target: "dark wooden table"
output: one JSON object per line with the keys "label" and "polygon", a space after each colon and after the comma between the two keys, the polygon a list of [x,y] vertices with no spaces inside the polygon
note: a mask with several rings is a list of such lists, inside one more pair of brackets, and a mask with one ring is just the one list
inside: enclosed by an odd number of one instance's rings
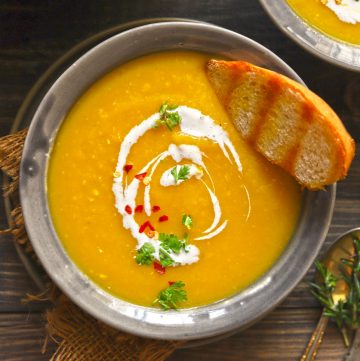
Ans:
{"label": "dark wooden table", "polygon": [[[79,42],[100,31],[130,20],[153,17],[181,17],[207,21],[241,33],[261,43],[273,51],[294,68],[312,90],[318,93],[337,111],[356,140],[359,154],[360,124],[360,75],[328,64],[308,54],[282,34],[271,22],[256,0],[119,0],[89,1],[1,0],[0,5],[0,136],[8,133],[18,109],[28,91],[41,74],[60,56]],[[277,309],[256,325],[241,333],[213,344],[191,349],[178,350],[169,359],[173,361],[188,360],[241,360],[246,361],[269,360],[298,360],[320,315],[321,309],[310,294],[307,284],[314,274],[313,268],[285,301]],[[48,360],[51,353],[51,347],[44,356],[39,352],[44,339],[43,303],[23,304],[22,299],[26,293],[36,293],[37,289],[25,270],[17,255],[11,239],[3,236],[0,240],[0,360]],[[356,156],[347,179],[339,184],[334,216],[323,252],[340,233],[360,225],[360,155]],[[330,325],[317,360],[330,361],[341,360],[346,351],[335,327]],[[5,210],[1,205],[0,226],[6,228]]]}

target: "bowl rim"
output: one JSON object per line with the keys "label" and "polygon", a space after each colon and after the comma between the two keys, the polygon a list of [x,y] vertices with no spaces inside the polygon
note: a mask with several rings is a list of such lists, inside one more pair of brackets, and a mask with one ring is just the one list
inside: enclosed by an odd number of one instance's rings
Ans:
{"label": "bowl rim", "polygon": [[[69,86],[73,76],[82,78],[83,71],[95,59],[101,59],[104,52],[119,43],[139,46],[139,42],[160,37],[156,41],[161,42],[161,36],[170,36],[183,39],[182,43],[178,41],[176,45],[180,48],[198,50],[184,45],[187,41],[200,42],[205,35],[209,41],[228,42],[228,57],[234,57],[237,52],[229,44],[238,43],[253,49],[257,56],[262,57],[296,80],[302,82],[293,70],[269,50],[254,41],[234,32],[213,25],[200,23],[165,22],[141,26],[113,36],[91,49],[64,71],[51,87],[41,102],[32,120],[24,146],[20,169],[20,197],[27,231],[33,246],[46,271],[63,292],[79,306],[96,318],[116,328],[141,336],[161,339],[180,340],[198,339],[217,335],[248,327],[266,314],[285,298],[305,274],[315,258],[326,236],[331,220],[335,200],[336,184],[327,187],[327,192],[304,192],[304,201],[302,214],[296,232],[289,245],[272,268],[252,285],[236,295],[205,306],[167,312],[152,308],[135,305],[119,299],[102,290],[78,269],[67,255],[54,229],[47,203],[46,184],[46,176],[49,154],[56,134],[63,120],[58,114],[56,126],[52,128],[50,114],[58,102],[57,93],[64,95],[64,84]],[[294,253],[294,249],[301,249],[304,258],[300,262]],[[320,212],[321,216],[316,222],[310,221],[314,211]],[[299,238],[304,232],[308,235],[304,240]],[[112,68],[108,66],[101,76]],[[72,98],[69,103],[73,104],[77,98]],[[85,88],[95,81],[95,76]],[[85,89],[78,89],[80,95]],[[197,35],[201,40],[195,40]]]}
{"label": "bowl rim", "polygon": [[286,35],[308,52],[325,61],[334,65],[350,70],[360,72],[360,45],[350,43],[336,39],[317,29],[309,24],[298,15],[295,12],[287,2],[286,0],[272,1],[274,0],[259,0],[260,4],[276,26]]}

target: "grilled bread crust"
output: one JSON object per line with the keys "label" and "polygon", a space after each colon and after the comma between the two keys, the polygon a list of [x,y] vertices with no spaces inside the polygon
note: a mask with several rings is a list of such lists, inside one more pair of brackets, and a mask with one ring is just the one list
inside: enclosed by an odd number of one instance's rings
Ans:
{"label": "grilled bread crust", "polygon": [[296,178],[299,183],[312,190],[320,189],[346,176],[349,167],[354,156],[355,145],[353,140],[334,111],[319,97],[305,87],[284,76],[269,70],[241,61],[226,61],[210,60],[206,66],[207,76],[217,95],[242,137],[271,162],[280,166]]}

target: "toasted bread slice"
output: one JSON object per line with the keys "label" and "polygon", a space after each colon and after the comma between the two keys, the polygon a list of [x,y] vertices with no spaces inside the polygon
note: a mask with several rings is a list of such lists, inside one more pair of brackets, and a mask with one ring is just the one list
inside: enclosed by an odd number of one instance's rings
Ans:
{"label": "toasted bread slice", "polygon": [[354,142],[335,113],[322,99],[302,85],[284,76],[269,70],[241,61],[224,61],[210,60],[206,67],[208,78],[221,102],[224,106],[234,124],[244,139],[252,145],[271,162],[280,166],[296,178],[299,183],[310,189],[319,189],[346,176],[349,167],[354,155]]}

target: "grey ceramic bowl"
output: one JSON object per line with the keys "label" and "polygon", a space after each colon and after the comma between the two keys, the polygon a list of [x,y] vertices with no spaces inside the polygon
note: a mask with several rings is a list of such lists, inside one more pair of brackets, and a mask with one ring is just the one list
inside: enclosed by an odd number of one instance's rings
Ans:
{"label": "grey ceramic bowl", "polygon": [[360,46],[355,45],[338,40],[319,31],[315,28],[310,26],[295,13],[285,0],[259,0],[263,7],[277,26],[289,37],[309,52],[335,65],[343,67],[351,70],[360,71]]}
{"label": "grey ceramic bowl", "polygon": [[20,193],[26,227],[34,248],[44,267],[55,283],[77,304],[93,316],[119,329],[139,335],[153,338],[185,340],[211,337],[247,327],[259,319],[281,302],[302,278],[312,263],[326,236],[331,219],[335,196],[335,185],[329,187],[327,191],[315,192],[304,192],[302,212],[295,232],[286,249],[274,266],[255,283],[236,295],[206,306],[167,312],[154,308],[138,306],[114,297],[97,286],[80,271],[67,255],[54,229],[48,207],[46,181],[48,160],[54,140],[64,118],[78,97],[95,81],[114,67],[142,55],[169,49],[184,49],[217,54],[228,59],[243,59],[273,69],[301,82],[295,72],[273,53],[250,39],[230,31],[212,25],[181,22],[166,22],[139,27],[114,36],[95,47],[70,66],[57,80],[44,97],[33,118],[25,144],[21,166],[20,183]]}

